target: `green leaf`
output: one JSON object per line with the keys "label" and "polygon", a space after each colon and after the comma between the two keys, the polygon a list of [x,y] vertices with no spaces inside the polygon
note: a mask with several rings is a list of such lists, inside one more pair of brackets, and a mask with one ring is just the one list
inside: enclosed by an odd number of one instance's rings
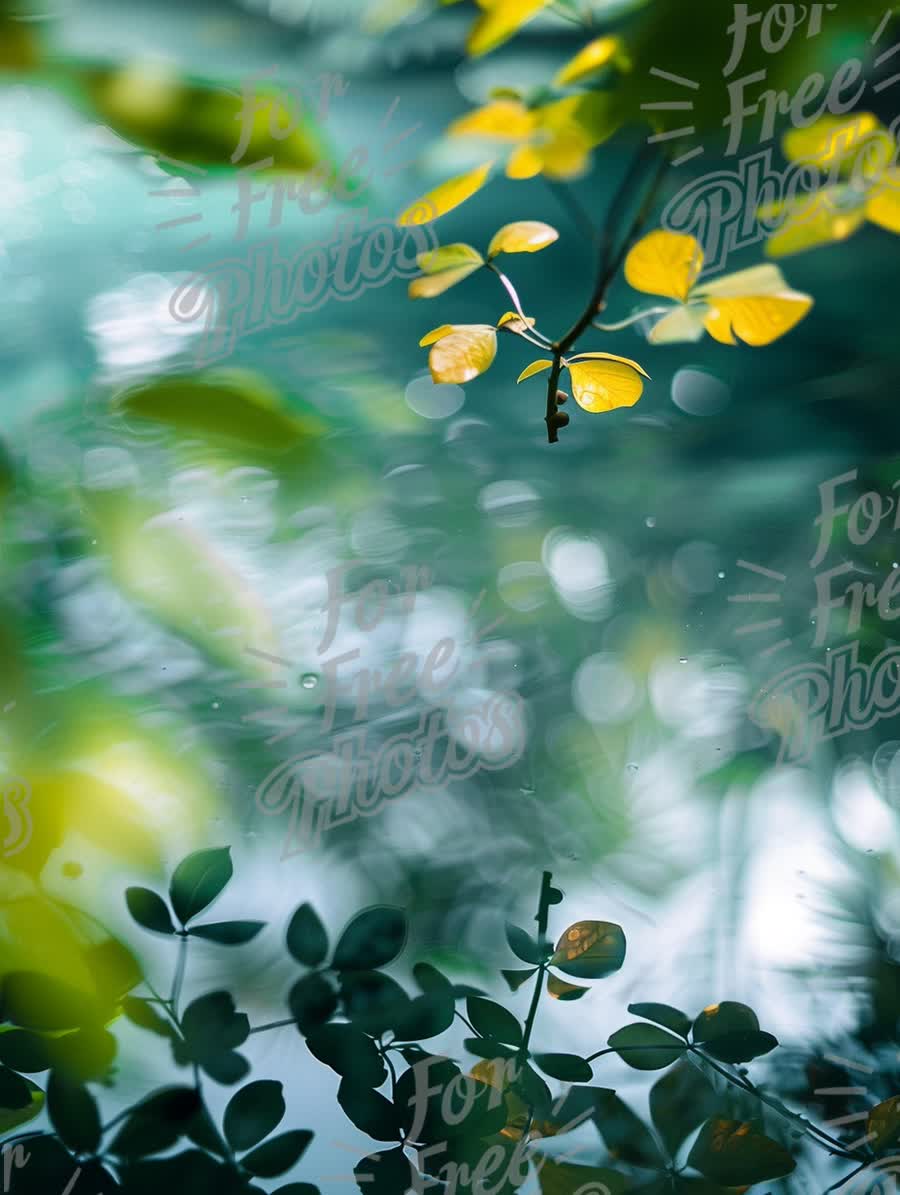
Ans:
{"label": "green leaf", "polygon": [[636,1016],[663,1026],[684,1037],[686,1038],[691,1028],[691,1021],[687,1015],[675,1008],[665,1004],[653,1003],[637,1003],[628,1005],[628,1011]]}
{"label": "green leaf", "polygon": [[50,1065],[49,1056],[43,1037],[25,1030],[13,1029],[0,1032],[0,1062],[16,1072],[35,1073],[48,1069]]}
{"label": "green leaf", "polygon": [[579,1165],[574,1163],[553,1161],[545,1155],[538,1154],[538,1179],[542,1195],[576,1195],[579,1191],[587,1195],[621,1195],[628,1189],[629,1181],[626,1176],[612,1169]]}
{"label": "green leaf", "polygon": [[93,999],[84,993],[53,977],[37,972],[18,971],[7,974],[3,982],[3,1008],[6,1019],[23,1028],[45,1031],[71,1029],[80,1025],[100,1022],[102,1018],[101,1010]]}
{"label": "green leaf", "polygon": [[111,1153],[120,1157],[143,1157],[169,1148],[184,1134],[201,1106],[200,1098],[194,1087],[174,1086],[156,1092],[130,1112],[121,1128],[108,1148]]}
{"label": "green leaf", "polygon": [[693,1028],[693,1039],[696,1044],[702,1044],[705,1051],[717,1059],[731,1063],[745,1062],[768,1053],[779,1044],[773,1035],[760,1031],[758,1020],[752,1009],[742,1003],[725,1001],[707,1008],[696,1018]]}
{"label": "green leaf", "polygon": [[537,942],[524,930],[512,924],[506,922],[506,937],[510,948],[517,958],[531,964],[539,964],[548,956],[549,952]]}
{"label": "green leaf", "polygon": [[31,1103],[31,1093],[26,1081],[15,1072],[6,1067],[0,1067],[0,1109],[18,1111],[29,1107]]}
{"label": "green leaf", "polygon": [[104,1029],[87,1028],[62,1035],[48,1038],[46,1044],[52,1067],[61,1072],[72,1081],[81,1082],[105,1079],[114,1060],[117,1041],[110,1032]]}
{"label": "green leaf", "polygon": [[356,1085],[352,1080],[345,1077],[340,1084],[338,1092],[338,1101],[347,1116],[355,1126],[375,1140],[384,1141],[396,1140],[401,1134],[400,1116],[392,1102],[383,1095],[373,1089]]}
{"label": "green leaf", "polygon": [[884,1153],[895,1148],[900,1138],[900,1097],[894,1096],[872,1108],[868,1116],[867,1129],[871,1149],[877,1154]]}
{"label": "green leaf", "polygon": [[514,1058],[518,1052],[513,1048],[503,1044],[495,1039],[483,1037],[477,1038],[466,1038],[463,1043],[466,1049],[475,1056],[492,1061],[497,1058]]}
{"label": "green leaf", "polygon": [[666,1163],[654,1136],[640,1118],[611,1090],[597,1090],[596,1098],[595,1122],[610,1153],[627,1163],[654,1169],[662,1169]]}
{"label": "green leaf", "polygon": [[341,935],[336,947],[332,965],[337,969],[372,970],[387,964],[399,955],[406,941],[407,928],[406,917],[402,909],[385,906],[375,906],[360,913],[350,921]]}
{"label": "green leaf", "polygon": [[777,1142],[754,1130],[750,1124],[715,1118],[704,1125],[689,1154],[688,1163],[708,1178],[725,1186],[747,1186],[785,1176],[795,1169],[796,1163],[788,1151]]}
{"label": "green leaf", "polygon": [[703,1044],[704,1051],[718,1060],[734,1064],[750,1061],[770,1052],[778,1046],[778,1039],[771,1034],[760,1030],[743,1033],[725,1034]]}
{"label": "green leaf", "polygon": [[230,1100],[224,1112],[223,1127],[227,1141],[235,1151],[243,1151],[251,1149],[276,1128],[283,1118],[286,1110],[282,1083],[272,1080],[258,1080],[248,1084],[237,1092]]}
{"label": "green leaf", "polygon": [[172,1025],[156,1012],[152,1004],[143,999],[134,997],[126,997],[122,1002],[122,1008],[125,1015],[131,1022],[162,1037],[172,1037],[174,1032]]}
{"label": "green leaf", "polygon": [[249,1064],[235,1049],[249,1037],[250,1027],[246,1014],[236,1012],[233,997],[227,992],[215,992],[193,1001],[184,1012],[182,1018],[183,1046],[177,1042],[173,1045],[176,1060],[183,1064],[196,1061],[215,1081],[228,1085],[240,1081],[248,1072]]}
{"label": "green leaf", "polygon": [[294,1018],[301,1033],[306,1035],[329,1020],[338,1007],[338,996],[327,979],[320,974],[312,973],[300,979],[292,988],[289,994],[288,1003],[291,1014]]}
{"label": "green leaf", "polygon": [[651,1120],[673,1158],[687,1137],[700,1124],[715,1112],[717,1098],[711,1083],[699,1069],[686,1060],[681,1060],[665,1075],[660,1078],[651,1089],[649,1100]]}
{"label": "green leaf", "polygon": [[156,932],[166,934],[175,934],[175,929],[168,909],[161,897],[150,889],[139,887],[128,887],[125,893],[127,907],[133,919],[144,928]]}
{"label": "green leaf", "polygon": [[535,1064],[546,1074],[563,1082],[576,1083],[589,1083],[593,1076],[591,1065],[584,1059],[575,1055],[563,1053],[543,1053],[534,1055]]}
{"label": "green leaf", "polygon": [[479,1034],[515,1046],[522,1045],[522,1028],[513,1014],[498,1004],[490,1000],[478,997],[468,997],[467,1002],[467,1014],[471,1023]]}
{"label": "green leaf", "polygon": [[290,1169],[299,1161],[313,1137],[313,1133],[307,1130],[290,1130],[264,1143],[242,1158],[241,1165],[256,1177],[267,1178],[276,1177]]}
{"label": "green leaf", "polygon": [[512,970],[502,970],[501,974],[506,981],[511,991],[515,992],[537,972],[537,967],[521,970],[516,969]]}
{"label": "green leaf", "polygon": [[272,1195],[321,1195],[320,1189],[313,1184],[307,1183],[300,1182],[296,1183],[291,1183],[278,1188]]}
{"label": "green leaf", "polygon": [[234,945],[243,944],[253,939],[265,926],[266,922],[254,921],[233,921],[229,922],[215,923],[192,927],[188,932],[193,936],[212,941],[221,944]]}
{"label": "green leaf", "polygon": [[286,938],[288,951],[301,964],[312,967],[317,967],[324,961],[328,950],[328,939],[326,930],[315,911],[309,903],[303,903],[297,908],[288,925]]}
{"label": "green leaf", "polygon": [[654,1025],[643,1023],[634,1023],[620,1029],[609,1037],[608,1043],[630,1067],[640,1070],[653,1070],[662,1069],[670,1065],[685,1053],[687,1046],[669,1033]]}
{"label": "green leaf", "polygon": [[387,1075],[384,1063],[373,1041],[355,1026],[348,1024],[328,1024],[309,1033],[306,1038],[306,1044],[312,1054],[343,1077],[350,1077],[357,1083],[372,1088],[381,1086]]}
{"label": "green leaf", "polygon": [[390,1029],[407,1014],[410,1001],[408,996],[395,980],[376,971],[345,971],[340,974],[341,997],[345,1014],[351,1021],[368,1034],[379,1035]]}
{"label": "green leaf", "polygon": [[[372,1153],[361,1159],[354,1168],[354,1176],[360,1191],[367,1195],[395,1195],[399,1192],[405,1192],[414,1186],[414,1173],[412,1164],[401,1147],[390,1150]],[[282,1195],[310,1195],[299,1191],[293,1192],[284,1187]]]}
{"label": "green leaf", "polygon": [[462,243],[456,243],[438,247],[431,251],[421,254],[417,258],[417,264],[424,273],[430,275],[467,266],[480,266],[484,261],[482,255],[472,246]]}
{"label": "green leaf", "polygon": [[77,1153],[95,1153],[99,1147],[101,1136],[101,1124],[99,1111],[95,1100],[85,1086],[77,1083],[71,1083],[54,1071],[50,1075],[46,1095],[48,1112],[53,1126],[63,1143]]}
{"label": "green leaf", "polygon": [[626,950],[626,940],[621,927],[614,923],[602,921],[580,921],[570,926],[559,939],[550,963],[565,973],[578,978],[603,978],[620,969],[624,961]]}
{"label": "green leaf", "polygon": [[6,1133],[35,1118],[43,1111],[45,1100],[44,1092],[34,1083],[28,1079],[23,1079],[30,1094],[30,1102],[25,1106],[18,1109],[0,1109],[0,1133]]}
{"label": "green leaf", "polygon": [[197,851],[186,857],[176,868],[171,881],[169,895],[175,914],[183,925],[213,902],[231,879],[233,872],[229,847]]}

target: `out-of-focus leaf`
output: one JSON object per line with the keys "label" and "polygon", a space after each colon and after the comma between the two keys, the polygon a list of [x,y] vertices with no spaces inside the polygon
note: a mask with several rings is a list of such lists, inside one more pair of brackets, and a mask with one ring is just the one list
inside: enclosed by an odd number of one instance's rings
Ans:
{"label": "out-of-focus leaf", "polygon": [[511,37],[526,23],[546,7],[550,0],[494,0],[488,5],[482,5],[485,10],[473,26],[468,37],[466,47],[469,54],[473,56],[480,56],[496,48]]}
{"label": "out-of-focus leaf", "polygon": [[169,1148],[184,1134],[201,1105],[200,1098],[194,1087],[167,1087],[154,1093],[130,1112],[108,1148],[110,1152],[120,1157],[143,1157]]}
{"label": "out-of-focus leaf", "polygon": [[603,1090],[597,1092],[594,1119],[608,1149],[615,1157],[628,1163],[655,1169],[663,1168],[664,1162],[663,1155],[653,1135],[643,1122],[613,1091]]}
{"label": "out-of-focus leaf", "polygon": [[592,40],[560,69],[554,79],[554,87],[569,86],[589,78],[614,60],[621,51],[621,44],[618,38],[606,35]]}
{"label": "out-of-focus leaf", "polygon": [[290,1130],[264,1143],[242,1158],[241,1165],[255,1176],[263,1178],[277,1177],[293,1167],[301,1158],[313,1137],[313,1133],[307,1130]]}
{"label": "out-of-focus leaf", "polygon": [[636,290],[685,302],[703,267],[703,254],[700,244],[694,237],[665,230],[656,230],[643,237],[629,252],[625,261],[625,279]]}
{"label": "out-of-focus leaf", "polygon": [[44,1038],[26,1030],[6,1029],[0,1032],[0,1063],[20,1073],[37,1073],[49,1069],[50,1061]]}
{"label": "out-of-focus leaf", "polygon": [[289,1008],[301,1033],[308,1034],[317,1027],[327,1022],[337,1009],[339,997],[325,976],[313,973],[302,978],[292,987],[288,1000]]}
{"label": "out-of-focus leaf", "polygon": [[16,1109],[6,1109],[0,1108],[0,1133],[6,1133],[34,1119],[43,1111],[45,1100],[45,1094],[35,1083],[28,1079],[23,1079],[30,1094],[30,1102],[23,1107]]}
{"label": "out-of-focus leaf", "polygon": [[265,926],[266,922],[252,921],[233,921],[231,922],[216,923],[192,927],[189,932],[192,936],[226,945],[239,945],[251,941]]}
{"label": "out-of-focus leaf", "polygon": [[401,226],[427,224],[459,206],[482,188],[489,179],[493,161],[488,161],[473,170],[447,180],[409,205],[398,218],[397,223]]}
{"label": "out-of-focus leaf", "polygon": [[298,962],[311,967],[319,966],[325,959],[328,949],[328,938],[327,933],[320,919],[310,904],[305,902],[297,908],[288,925],[286,939],[288,951]]}
{"label": "out-of-focus leaf", "polygon": [[286,1110],[282,1083],[272,1080],[258,1080],[248,1084],[237,1092],[230,1100],[224,1112],[223,1127],[228,1142],[234,1150],[243,1151],[251,1149],[276,1128],[283,1118]]}
{"label": "out-of-focus leaf", "polygon": [[28,1107],[31,1102],[30,1091],[25,1080],[14,1071],[5,1066],[0,1066],[0,1109],[5,1110],[19,1111]]}
{"label": "out-of-focus leaf", "polygon": [[714,1113],[717,1098],[711,1083],[701,1071],[686,1060],[681,1060],[652,1086],[649,1099],[651,1120],[673,1158],[689,1134],[701,1123]]}
{"label": "out-of-focus leaf", "polygon": [[145,1000],[128,996],[122,1003],[123,1013],[133,1023],[162,1037],[172,1037],[174,1030],[170,1023],[158,1013],[152,1005]]}
{"label": "out-of-focus leaf", "polygon": [[585,1166],[567,1162],[556,1162],[545,1156],[540,1156],[538,1171],[538,1178],[542,1195],[575,1195],[578,1191],[586,1195],[620,1195],[628,1189],[629,1181],[626,1175],[608,1168]]}
{"label": "out-of-focus leaf", "polygon": [[894,1096],[871,1109],[867,1123],[867,1132],[869,1136],[869,1144],[875,1153],[884,1153],[895,1148],[900,1138],[900,1096]]}
{"label": "out-of-focus leaf", "polygon": [[352,1080],[345,1077],[341,1082],[338,1092],[338,1101],[345,1113],[355,1126],[374,1139],[380,1141],[396,1140],[401,1134],[400,1116],[391,1101],[379,1092],[364,1086],[357,1086]]}
{"label": "out-of-focus leaf", "polygon": [[46,1095],[48,1111],[53,1126],[63,1143],[77,1153],[94,1153],[98,1149],[101,1138],[101,1124],[99,1111],[96,1102],[86,1087],[81,1084],[69,1082],[54,1071],[49,1078]]}
{"label": "out-of-focus leaf", "polygon": [[[402,1148],[398,1148],[372,1153],[361,1159],[354,1168],[354,1174],[359,1190],[366,1195],[395,1195],[414,1186],[414,1174],[412,1165]],[[283,1190],[283,1195],[310,1195],[306,1192],[291,1192],[286,1186]]]}
{"label": "out-of-focus leaf", "polygon": [[306,1043],[311,1053],[343,1077],[349,1077],[356,1083],[372,1088],[380,1087],[387,1075],[384,1063],[372,1039],[351,1024],[327,1024],[307,1034]]}

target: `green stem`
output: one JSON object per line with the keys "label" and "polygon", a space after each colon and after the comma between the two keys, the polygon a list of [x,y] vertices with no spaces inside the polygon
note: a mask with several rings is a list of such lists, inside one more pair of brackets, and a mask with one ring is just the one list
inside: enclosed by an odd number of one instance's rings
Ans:
{"label": "green stem", "polygon": [[187,931],[179,931],[180,939],[179,951],[169,1004],[171,1008],[173,1017],[177,1020],[178,1015],[177,1008],[183,983],[186,964],[186,957],[188,937]]}

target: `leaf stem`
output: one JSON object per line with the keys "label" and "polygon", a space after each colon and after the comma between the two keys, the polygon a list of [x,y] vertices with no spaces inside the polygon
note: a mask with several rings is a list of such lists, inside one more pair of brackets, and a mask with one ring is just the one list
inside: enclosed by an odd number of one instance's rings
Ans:
{"label": "leaf stem", "polygon": [[297,1024],[294,1018],[289,1018],[255,1027],[249,1030],[250,1035],[270,1030],[276,1028]]}
{"label": "leaf stem", "polygon": [[665,306],[656,306],[640,311],[629,317],[617,323],[607,325],[601,324],[596,321],[591,322],[593,327],[605,332],[614,332],[628,327],[644,318],[654,315],[667,313],[672,308]]}
{"label": "leaf stem", "polygon": [[178,1016],[177,1007],[181,992],[185,973],[188,936],[187,930],[178,931],[180,938],[179,950],[173,982],[172,991],[169,1002],[172,1012],[173,1018],[177,1020]]}
{"label": "leaf stem", "polygon": [[514,308],[528,330],[544,342],[543,347],[550,347],[551,340],[538,330],[530,325],[524,311],[518,294],[510,279],[489,260],[485,264],[488,270],[497,276],[513,303]]}

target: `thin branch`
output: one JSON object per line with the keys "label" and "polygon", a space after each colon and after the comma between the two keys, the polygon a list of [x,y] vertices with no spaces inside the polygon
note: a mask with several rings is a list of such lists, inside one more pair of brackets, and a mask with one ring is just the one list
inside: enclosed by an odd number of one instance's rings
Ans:
{"label": "thin branch", "polygon": [[543,347],[550,348],[551,340],[530,324],[529,319],[525,314],[518,294],[510,279],[489,260],[486,264],[486,268],[496,275],[507,292],[517,313],[531,333],[539,337],[544,343]]}
{"label": "thin branch", "polygon": [[277,1028],[297,1024],[293,1018],[289,1018],[255,1027],[250,1029],[248,1033],[253,1034],[262,1032]]}
{"label": "thin branch", "polygon": [[183,984],[186,962],[188,935],[186,931],[181,931],[179,950],[175,973],[173,980],[172,992],[169,1003],[172,1009],[173,1017],[177,1019],[177,1006]]}

